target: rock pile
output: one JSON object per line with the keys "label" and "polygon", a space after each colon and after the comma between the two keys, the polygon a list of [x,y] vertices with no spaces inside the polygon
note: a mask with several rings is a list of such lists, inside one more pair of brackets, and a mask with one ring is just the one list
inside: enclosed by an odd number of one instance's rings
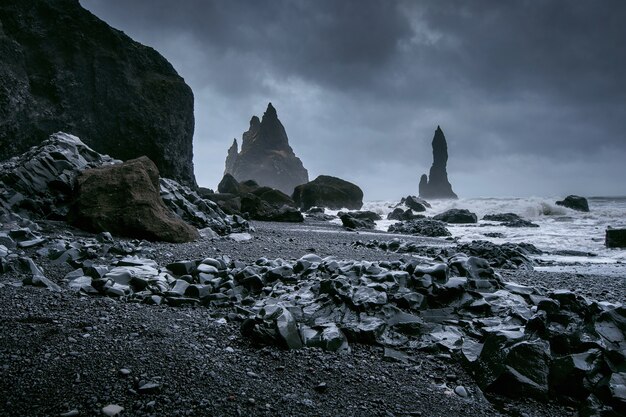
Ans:
{"label": "rock pile", "polygon": [[[306,346],[341,352],[348,351],[353,343],[384,345],[386,358],[407,358],[417,349],[453,356],[472,374],[484,392],[542,399],[550,397],[598,411],[610,406],[617,414],[625,410],[626,310],[623,306],[589,300],[569,291],[550,291],[503,281],[490,264],[495,261],[470,255],[475,246],[459,246],[447,256],[437,255],[437,260],[416,259],[378,262],[344,260],[308,254],[295,261],[261,258],[250,264],[223,257],[183,260],[160,265],[152,259],[150,244],[139,242],[116,243],[108,232],[91,238],[76,239],[68,236],[45,236],[28,227],[29,221],[14,216],[1,219],[8,231],[0,235],[0,264],[4,270],[15,269],[24,273],[24,285],[43,285],[57,292],[68,289],[86,294],[116,297],[129,301],[175,306],[203,305],[233,309],[230,320],[241,320],[241,333],[255,343],[294,349]],[[19,248],[31,248],[56,263],[68,263],[75,268],[59,285],[50,281],[32,259],[20,257]],[[402,247],[402,242],[388,242],[389,247]],[[496,252],[492,247],[482,253]]]}
{"label": "rock pile", "polygon": [[[66,220],[77,191],[76,183],[80,173],[86,170],[122,163],[106,155],[101,155],[90,148],[75,136],[60,132],[51,135],[49,139],[21,155],[0,163],[0,212],[5,214],[16,213],[22,216],[36,219],[41,218]],[[203,199],[195,192],[171,179],[159,178],[159,185],[161,197],[165,203],[176,215],[197,228],[209,228],[221,235],[236,231],[246,231],[250,227],[244,219],[228,217],[214,202]]]}
{"label": "rock pile", "polygon": [[231,214],[236,214],[252,220],[284,222],[303,222],[304,218],[300,211],[295,207],[295,203],[290,197],[279,190],[264,186],[260,186],[256,181],[250,180],[239,183],[231,174],[225,174],[218,187],[218,193],[203,193],[204,197],[215,202],[225,211]]}

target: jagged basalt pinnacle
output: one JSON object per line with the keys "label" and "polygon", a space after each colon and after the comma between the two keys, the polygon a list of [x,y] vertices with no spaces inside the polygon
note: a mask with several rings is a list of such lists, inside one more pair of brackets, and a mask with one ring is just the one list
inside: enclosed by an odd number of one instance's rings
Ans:
{"label": "jagged basalt pinnacle", "polygon": [[252,179],[261,185],[272,187],[290,195],[296,186],[308,182],[308,172],[289,144],[288,138],[284,127],[278,118],[276,109],[270,102],[261,120],[256,116],[251,117],[249,130],[243,133],[241,149],[239,153],[236,140],[228,151],[224,173],[232,175],[237,181],[241,182]]}
{"label": "jagged basalt pinnacle", "polygon": [[425,174],[421,176],[419,186],[419,194],[421,198],[427,198],[455,199],[459,197],[452,191],[451,183],[449,183],[446,170],[448,157],[447,144],[443,130],[438,126],[435,132],[432,143],[433,153],[433,161],[428,178]]}

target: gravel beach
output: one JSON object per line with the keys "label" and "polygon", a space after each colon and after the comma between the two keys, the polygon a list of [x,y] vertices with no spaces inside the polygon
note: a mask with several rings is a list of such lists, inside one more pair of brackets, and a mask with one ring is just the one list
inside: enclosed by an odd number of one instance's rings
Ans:
{"label": "gravel beach", "polygon": [[[238,323],[228,321],[229,310],[189,307],[152,306],[124,302],[114,298],[82,296],[64,289],[61,293],[21,285],[19,275],[8,273],[0,276],[0,414],[8,416],[102,415],[110,404],[125,408],[121,415],[177,415],[410,416],[514,415],[525,416],[576,415],[574,410],[557,404],[484,397],[472,379],[449,356],[419,352],[407,363],[385,362],[381,347],[354,344],[350,354],[328,353],[314,347],[289,351],[271,347],[255,347],[241,336]],[[340,259],[395,260],[411,256],[351,245],[355,240],[389,239],[389,234],[348,232],[331,223],[307,221],[303,224],[253,223],[256,230],[251,239],[239,242],[229,239],[206,239],[186,244],[149,243],[151,255],[161,266],[175,260],[224,255],[249,263],[261,257],[296,259],[309,252]],[[623,297],[623,279],[592,276],[502,271],[505,278],[525,284],[573,289],[591,297],[603,296],[611,302]],[[66,264],[55,265],[27,250],[44,270],[47,277],[64,287],[63,276],[73,268]],[[52,235],[68,229],[61,223],[41,223],[43,231]],[[446,240],[409,238],[445,246]],[[76,237],[90,235],[71,229]]]}

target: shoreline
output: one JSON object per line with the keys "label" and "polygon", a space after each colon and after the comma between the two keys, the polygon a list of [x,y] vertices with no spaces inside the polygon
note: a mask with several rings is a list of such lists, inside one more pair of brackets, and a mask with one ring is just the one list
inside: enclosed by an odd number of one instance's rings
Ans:
{"label": "shoreline", "polygon": [[[108,403],[122,405],[127,411],[122,415],[352,415],[397,416],[526,415],[531,416],[576,415],[573,409],[552,402],[544,403],[491,396],[492,402],[487,401],[471,377],[448,356],[416,351],[408,365],[384,361],[383,347],[355,344],[349,355],[325,352],[317,348],[283,350],[273,346],[257,347],[241,336],[238,324],[229,322],[229,311],[217,308],[156,306],[132,303],[101,296],[82,296],[68,291],[62,277],[74,268],[67,264],[57,264],[38,258],[47,277],[62,286],[62,293],[10,284],[20,277],[10,273],[0,275],[0,318],[2,322],[0,366],[2,377],[0,415],[55,415],[76,409],[83,415],[96,415]],[[412,255],[351,246],[353,241],[391,237],[386,233],[344,232],[336,225],[308,221],[300,225],[260,222],[252,222],[256,229],[250,240],[239,242],[228,239],[205,239],[185,244],[150,243],[151,257],[161,265],[178,260],[224,255],[232,259],[251,263],[262,257],[296,259],[307,253],[349,259],[378,261],[406,259]],[[564,285],[571,290],[606,296],[607,301],[617,301],[618,291],[607,291],[607,277],[500,270],[505,280],[542,286]],[[43,232],[53,235],[71,230],[77,240],[91,235],[55,222],[43,222]],[[142,394],[137,391],[145,379],[159,383],[159,390]],[[470,398],[462,398],[453,393],[454,386],[462,384],[470,394]],[[406,240],[425,241],[416,236],[403,236]],[[128,376],[120,376],[120,369],[131,369]],[[312,234],[311,228],[325,231]]]}

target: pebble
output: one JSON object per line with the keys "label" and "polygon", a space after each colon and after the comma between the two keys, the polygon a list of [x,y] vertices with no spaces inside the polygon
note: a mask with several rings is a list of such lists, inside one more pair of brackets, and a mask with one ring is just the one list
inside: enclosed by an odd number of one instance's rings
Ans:
{"label": "pebble", "polygon": [[464,386],[458,385],[454,390],[455,393],[461,397],[466,398],[470,395],[468,393]]}
{"label": "pebble", "polygon": [[121,368],[119,371],[119,373],[123,376],[127,376],[132,372],[129,369],[125,368]]}
{"label": "pebble", "polygon": [[102,408],[102,413],[107,416],[110,417],[114,417],[119,415],[124,409],[124,408],[116,404],[110,404]]}
{"label": "pebble", "polygon": [[67,412],[60,414],[60,417],[75,417],[80,415],[79,411],[76,409],[74,409]]}

